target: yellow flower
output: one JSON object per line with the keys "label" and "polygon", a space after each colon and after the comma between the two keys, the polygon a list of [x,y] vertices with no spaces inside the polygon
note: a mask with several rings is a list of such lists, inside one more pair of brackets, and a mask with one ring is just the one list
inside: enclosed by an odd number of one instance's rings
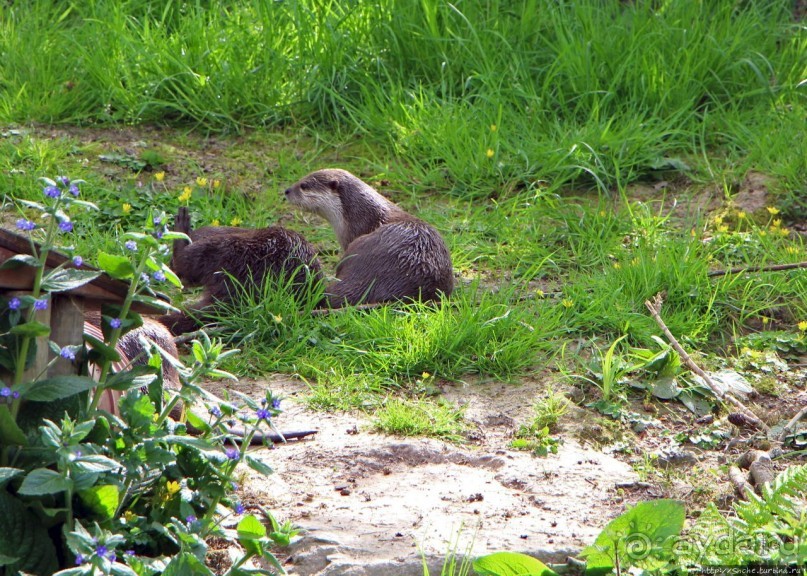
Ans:
{"label": "yellow flower", "polygon": [[543,290],[539,289],[538,289],[535,291],[536,297],[540,299],[545,297],[545,294]]}
{"label": "yellow flower", "polygon": [[160,172],[155,173],[154,177],[156,181],[160,182],[164,181],[165,176],[165,172],[164,171],[160,171]]}
{"label": "yellow flower", "polygon": [[217,179],[214,179],[212,185],[214,189],[216,189],[220,187],[221,183],[221,181]]}
{"label": "yellow flower", "polygon": [[787,253],[794,255],[798,253],[799,251],[796,247],[792,246],[790,246],[786,248]]}
{"label": "yellow flower", "polygon": [[762,237],[763,237],[767,236],[767,232],[764,230],[760,230],[759,232],[759,236]]}
{"label": "yellow flower", "polygon": [[640,262],[639,258],[638,257],[634,257],[631,261],[630,264],[633,266],[637,266]]}
{"label": "yellow flower", "polygon": [[180,202],[185,202],[189,201],[192,195],[192,189],[188,186],[186,186],[183,190],[182,194],[178,197]]}
{"label": "yellow flower", "polygon": [[123,203],[122,206],[122,211],[124,214],[128,214],[131,212],[132,208],[131,204],[127,203]]}
{"label": "yellow flower", "polygon": [[772,206],[770,206],[766,208],[768,212],[772,215],[776,215],[781,211],[777,208]]}
{"label": "yellow flower", "polygon": [[776,228],[780,226],[781,224],[781,219],[774,219],[772,223],[772,227]]}
{"label": "yellow flower", "polygon": [[132,510],[128,510],[124,512],[123,517],[126,522],[131,522],[136,519],[136,514],[131,511]]}
{"label": "yellow flower", "polygon": [[728,225],[719,225],[717,231],[718,229],[718,232],[724,233],[728,231],[729,228]]}
{"label": "yellow flower", "polygon": [[220,226],[220,221],[219,219],[215,219],[211,222],[211,226]]}
{"label": "yellow flower", "polygon": [[431,374],[427,372],[424,371],[422,374],[422,379],[425,380],[430,378],[431,376]]}
{"label": "yellow flower", "polygon": [[179,492],[180,488],[180,486],[179,482],[175,481],[168,481],[166,484],[166,491],[167,491],[169,495],[173,495]]}
{"label": "yellow flower", "polygon": [[599,213],[600,218],[601,217],[605,217],[607,214],[605,210],[601,210]]}
{"label": "yellow flower", "polygon": [[494,155],[495,154],[494,150],[489,148],[486,152],[486,157],[488,158],[492,158]]}
{"label": "yellow flower", "polygon": [[497,130],[497,126],[496,124],[492,124],[490,125],[490,129],[492,132],[496,132]]}
{"label": "yellow flower", "polygon": [[715,216],[714,221],[715,225],[719,226],[720,225],[722,224],[723,220],[722,216]]}
{"label": "yellow flower", "polygon": [[196,180],[197,185],[201,187],[206,187],[208,183],[208,179],[203,177],[197,177]]}
{"label": "yellow flower", "polygon": [[767,325],[770,321],[770,318],[766,317],[762,317],[761,320],[763,325]]}
{"label": "yellow flower", "polygon": [[613,268],[617,270],[621,269],[621,263],[619,262],[614,262],[613,264]]}
{"label": "yellow flower", "polygon": [[799,330],[805,332],[803,331],[807,331],[807,321],[802,321],[797,324]]}
{"label": "yellow flower", "polygon": [[747,215],[746,212],[742,211],[740,211],[737,213],[737,217],[740,219],[745,219]]}
{"label": "yellow flower", "polygon": [[234,227],[239,226],[242,222],[242,221],[239,217],[235,217],[230,221],[230,225]]}
{"label": "yellow flower", "polygon": [[569,309],[573,307],[575,302],[571,299],[563,299],[561,303],[565,308]]}
{"label": "yellow flower", "polygon": [[276,323],[280,324],[283,320],[282,315],[273,315],[273,319]]}
{"label": "yellow flower", "polygon": [[789,229],[787,228],[782,228],[777,232],[783,237],[787,237],[789,234]]}

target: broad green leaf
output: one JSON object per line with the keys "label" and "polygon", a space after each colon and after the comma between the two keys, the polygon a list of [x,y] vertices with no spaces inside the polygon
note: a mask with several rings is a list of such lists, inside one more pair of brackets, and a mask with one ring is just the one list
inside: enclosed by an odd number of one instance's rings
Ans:
{"label": "broad green leaf", "polygon": [[587,572],[599,572],[619,565],[623,567],[652,565],[664,552],[672,537],[679,535],[683,527],[685,519],[685,508],[682,502],[669,499],[660,499],[639,503],[609,523],[598,536],[594,544],[585,548],[580,554],[587,559]]}
{"label": "broad green leaf", "polygon": [[262,461],[255,458],[247,454],[245,457],[245,461],[249,467],[258,472],[266,476],[267,476],[273,473],[273,469]]}
{"label": "broad green leaf", "polygon": [[109,254],[102,251],[98,254],[98,267],[114,278],[121,279],[131,278],[135,270],[128,258],[123,256]]}
{"label": "broad green leaf", "polygon": [[0,266],[0,270],[16,268],[23,265],[34,267],[38,267],[40,263],[38,259],[31,255],[23,254],[18,254],[6,260]]}
{"label": "broad green leaf", "polygon": [[530,556],[524,554],[512,552],[499,552],[484,556],[479,558],[473,562],[473,570],[481,576],[556,576],[556,573],[549,568],[542,562]]}
{"label": "broad green leaf", "polygon": [[27,444],[27,439],[23,431],[18,425],[16,421],[12,416],[8,406],[4,405],[0,405],[0,445],[13,445],[22,446]]}
{"label": "broad green leaf", "polygon": [[88,473],[97,473],[111,471],[121,468],[121,464],[115,460],[101,455],[88,455],[80,458],[71,463],[71,467],[72,467],[81,472]]}
{"label": "broad green leaf", "polygon": [[10,333],[20,336],[34,338],[46,336],[49,336],[51,331],[49,326],[40,322],[34,321],[16,325],[9,330]]}
{"label": "broad green leaf", "polygon": [[69,268],[63,268],[65,269],[55,270],[49,274],[43,279],[42,286],[42,290],[48,292],[59,292],[72,290],[91,282],[101,275],[101,271],[81,270]]}
{"label": "broad green leaf", "polygon": [[33,401],[48,402],[62,399],[90,390],[96,386],[97,382],[87,376],[67,375],[63,375],[23,384],[19,390],[22,397]]}
{"label": "broad green leaf", "polygon": [[240,540],[247,539],[258,539],[266,537],[267,532],[265,526],[253,515],[251,514],[244,517],[237,525],[237,532]]}
{"label": "broad green leaf", "polygon": [[35,574],[50,575],[58,570],[56,550],[48,533],[40,520],[30,512],[22,502],[4,490],[0,490],[0,557],[21,559],[7,572],[12,574],[18,571]]}
{"label": "broad green leaf", "polygon": [[133,296],[135,301],[144,303],[154,307],[159,308],[168,312],[178,311],[179,309],[173,306],[168,302],[164,300],[141,294]]}
{"label": "broad green leaf", "polygon": [[69,480],[56,471],[43,468],[39,468],[32,471],[26,476],[21,485],[18,492],[21,494],[33,496],[52,494],[57,494],[63,492],[69,488],[71,484]]}
{"label": "broad green leaf", "polygon": [[79,492],[80,499],[98,515],[104,519],[108,520],[113,518],[119,504],[119,490],[117,486],[113,485],[98,485],[86,490]]}
{"label": "broad green leaf", "polygon": [[158,377],[153,368],[146,365],[135,365],[126,370],[113,374],[107,379],[105,387],[110,389],[124,391],[133,388],[138,388],[148,386]]}
{"label": "broad green leaf", "polygon": [[190,553],[185,552],[175,555],[166,567],[162,576],[214,576],[212,572],[195,556]]}
{"label": "broad green leaf", "polygon": [[85,342],[91,347],[90,359],[94,360],[97,358],[103,361],[117,362],[121,360],[119,353],[114,348],[107,345],[103,341],[85,333],[83,337]]}
{"label": "broad green leaf", "polygon": [[187,419],[190,426],[199,431],[203,433],[210,431],[210,427],[206,421],[198,415],[192,411],[187,411]]}
{"label": "broad green leaf", "polygon": [[46,207],[43,204],[33,201],[21,199],[17,199],[16,202],[30,208],[33,208],[39,211],[45,211]]}
{"label": "broad green leaf", "polygon": [[2,487],[7,481],[23,472],[23,470],[17,468],[7,467],[0,467],[0,487]]}

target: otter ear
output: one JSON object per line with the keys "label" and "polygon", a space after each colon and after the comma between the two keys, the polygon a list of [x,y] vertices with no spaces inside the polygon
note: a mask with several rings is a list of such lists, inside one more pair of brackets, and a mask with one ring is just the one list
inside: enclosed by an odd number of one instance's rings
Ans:
{"label": "otter ear", "polygon": [[339,187],[339,182],[337,179],[333,179],[328,182],[328,187],[333,190],[337,191]]}

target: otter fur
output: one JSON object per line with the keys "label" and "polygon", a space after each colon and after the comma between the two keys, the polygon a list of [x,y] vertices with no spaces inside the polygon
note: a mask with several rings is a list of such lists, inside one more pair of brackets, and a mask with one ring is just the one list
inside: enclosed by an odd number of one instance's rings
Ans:
{"label": "otter fur", "polygon": [[409,214],[351,173],[340,169],[325,169],[311,173],[284,191],[285,197],[294,205],[319,215],[329,221],[343,250],[343,256],[336,269],[337,281],[326,288],[325,304],[335,308],[346,305],[382,303],[400,300],[437,300],[441,294],[449,295],[453,289],[453,275],[451,257],[443,239],[436,229],[425,222]]}
{"label": "otter fur", "polygon": [[[316,282],[322,278],[321,266],[313,246],[298,233],[276,226],[258,229],[248,229],[232,227],[204,227],[191,231],[188,209],[182,206],[176,216],[175,229],[188,235],[192,242],[175,240],[171,268],[187,286],[203,286],[204,290],[200,301],[188,307],[196,317],[201,315],[218,301],[230,302],[240,286],[252,289],[260,286],[267,274],[279,280],[289,278],[294,289],[302,289],[311,276]],[[176,335],[199,329],[197,321],[185,314],[174,313],[160,317],[161,321]]]}

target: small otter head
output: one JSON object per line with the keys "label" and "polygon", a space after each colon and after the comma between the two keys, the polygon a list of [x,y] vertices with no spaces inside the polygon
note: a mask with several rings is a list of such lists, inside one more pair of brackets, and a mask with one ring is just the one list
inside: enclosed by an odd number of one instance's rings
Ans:
{"label": "small otter head", "polygon": [[343,249],[356,237],[373,230],[383,223],[387,217],[396,207],[367,184],[347,171],[339,169],[324,169],[309,174],[285,190],[285,197],[293,204],[323,217],[330,223]]}

